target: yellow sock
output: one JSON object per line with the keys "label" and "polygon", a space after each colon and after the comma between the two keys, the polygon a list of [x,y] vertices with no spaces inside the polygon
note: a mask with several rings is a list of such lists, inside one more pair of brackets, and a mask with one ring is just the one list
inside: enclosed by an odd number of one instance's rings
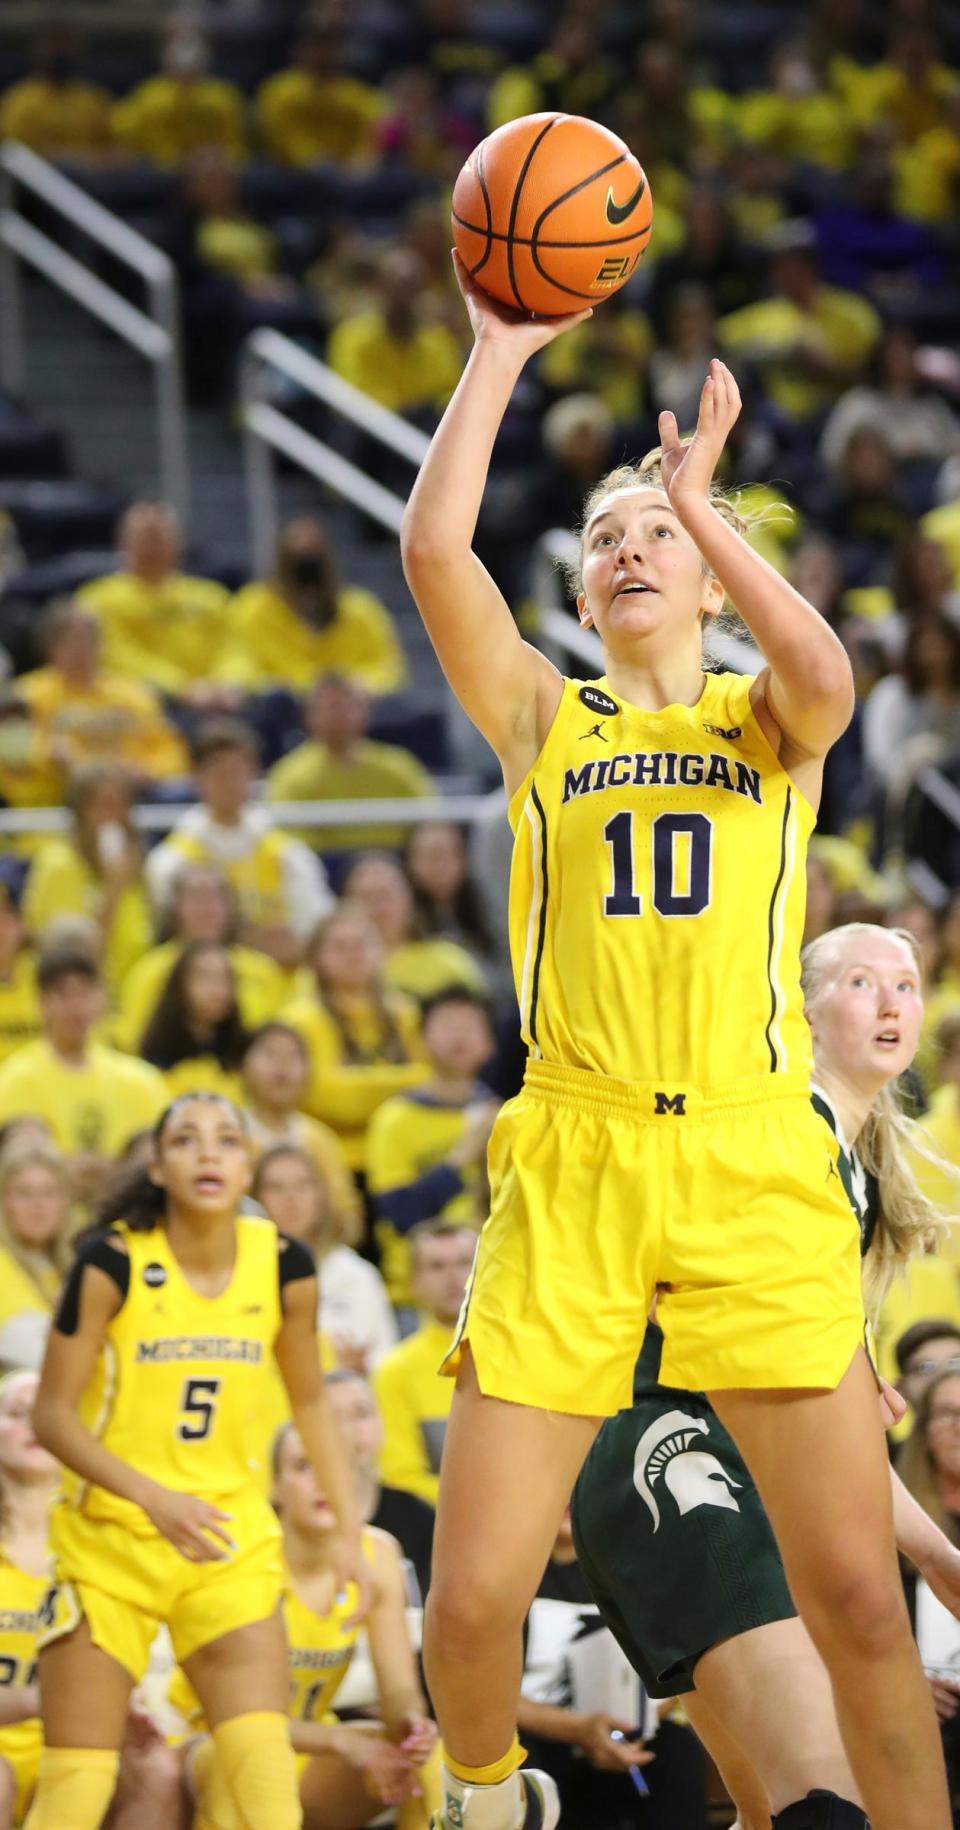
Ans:
{"label": "yellow sock", "polygon": [[188,1761],[188,1772],[196,1803],[192,1830],[239,1830],[240,1820],[217,1757],[213,1741],[206,1737],[191,1749]]}
{"label": "yellow sock", "polygon": [[118,1750],[79,1748],[44,1748],[40,1760],[36,1793],[25,1826],[32,1830],[99,1830],[115,1789],[119,1764]]}
{"label": "yellow sock", "polygon": [[212,1771],[219,1767],[234,1806],[238,1830],[300,1830],[302,1822],[296,1771],[287,1718],[278,1712],[254,1711],[229,1719],[212,1731],[216,1755]]}
{"label": "yellow sock", "polygon": [[494,1785],[502,1782],[520,1767],[526,1756],[526,1750],[520,1746],[516,1733],[510,1747],[501,1759],[486,1766],[473,1768],[463,1765],[452,1758],[447,1750],[444,1754],[444,1764],[448,1772],[464,1784],[472,1786]]}
{"label": "yellow sock", "polygon": [[397,1830],[429,1830],[435,1816],[439,1815],[443,1803],[442,1766],[442,1746],[438,1744],[426,1762],[418,1768],[416,1782],[422,1795],[418,1798],[409,1797],[399,1809],[396,1820]]}

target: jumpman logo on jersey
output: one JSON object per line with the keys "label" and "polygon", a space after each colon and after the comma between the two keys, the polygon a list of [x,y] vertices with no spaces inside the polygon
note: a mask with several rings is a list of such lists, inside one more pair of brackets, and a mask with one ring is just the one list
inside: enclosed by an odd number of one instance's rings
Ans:
{"label": "jumpman logo on jersey", "polygon": [[581,735],[580,741],[586,740],[587,738],[596,737],[602,741],[607,742],[608,740],[598,722],[589,730]]}
{"label": "jumpman logo on jersey", "polygon": [[838,1169],[832,1158],[828,1163],[827,1181],[832,1176],[842,1180]]}

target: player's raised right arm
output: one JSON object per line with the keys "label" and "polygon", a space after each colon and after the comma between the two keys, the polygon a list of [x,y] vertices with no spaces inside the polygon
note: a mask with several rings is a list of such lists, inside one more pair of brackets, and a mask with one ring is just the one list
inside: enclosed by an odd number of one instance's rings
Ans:
{"label": "player's raised right arm", "polygon": [[497,431],[521,371],[532,353],[590,313],[541,320],[504,308],[481,292],[455,255],[457,275],[473,327],[475,343],[463,375],[434,436],[410,498],[400,533],[405,575],[447,679],[467,713],[509,770],[529,766],[556,711],[563,685],[556,669],[521,637],[503,596],[471,548]]}

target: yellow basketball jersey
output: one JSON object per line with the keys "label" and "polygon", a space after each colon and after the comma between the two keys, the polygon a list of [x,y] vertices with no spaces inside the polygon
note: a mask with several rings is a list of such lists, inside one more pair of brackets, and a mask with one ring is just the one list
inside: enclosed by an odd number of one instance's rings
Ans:
{"label": "yellow basketball jersey", "polygon": [[606,678],[588,684],[566,679],[557,715],[537,760],[509,803],[515,839],[510,888],[510,943],[524,1036],[533,1057],[630,1081],[690,1082],[704,1086],[766,1074],[809,1072],[813,1060],[799,982],[799,953],[805,909],[805,848],[816,818],[762,733],[749,702],[751,676],[707,675],[698,704],[643,712],[612,694]]}
{"label": "yellow basketball jersey", "polygon": [[[289,1585],[284,1597],[283,1608],[288,1648],[290,1684],[289,1714],[294,1720],[321,1722],[328,1713],[352,1661],[360,1629],[357,1623],[349,1624],[358,1607],[358,1588],[351,1580],[326,1616],[318,1615]],[[371,1554],[368,1534],[363,1532],[364,1554],[369,1562]]]}
{"label": "yellow basketball jersey", "polygon": [[[22,1688],[37,1681],[37,1641],[43,1603],[50,1586],[49,1578],[32,1576],[14,1564],[0,1544],[0,1686]],[[38,1752],[42,1744],[42,1731],[39,1717],[0,1727],[0,1758],[7,1758],[15,1763],[28,1753]]]}
{"label": "yellow basketball jersey", "polygon": [[[197,1294],[181,1271],[161,1226],[144,1233],[117,1226],[129,1249],[130,1276],[127,1298],[108,1328],[103,1350],[79,1408],[83,1422],[122,1460],[169,1487],[218,1503],[257,1482],[263,1445],[259,1417],[274,1378],[272,1348],[281,1325],[278,1233],[270,1221],[240,1214],[236,1221],[236,1261],[230,1285],[216,1299]],[[140,1508],[67,1472],[64,1476],[65,1494],[90,1518],[122,1520],[132,1532],[144,1534],[152,1530]]]}

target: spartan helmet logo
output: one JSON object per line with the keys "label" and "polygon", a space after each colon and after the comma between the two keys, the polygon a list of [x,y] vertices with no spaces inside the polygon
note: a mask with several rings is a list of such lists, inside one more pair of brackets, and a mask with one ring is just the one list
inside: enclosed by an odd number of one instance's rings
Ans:
{"label": "spartan helmet logo", "polygon": [[678,1411],[663,1413],[651,1424],[640,1439],[634,1459],[634,1486],[652,1514],[655,1532],[659,1527],[660,1514],[653,1488],[662,1477],[682,1515],[704,1505],[739,1511],[739,1506],[730,1489],[739,1487],[713,1454],[691,1447],[698,1437],[710,1433],[707,1422]]}

